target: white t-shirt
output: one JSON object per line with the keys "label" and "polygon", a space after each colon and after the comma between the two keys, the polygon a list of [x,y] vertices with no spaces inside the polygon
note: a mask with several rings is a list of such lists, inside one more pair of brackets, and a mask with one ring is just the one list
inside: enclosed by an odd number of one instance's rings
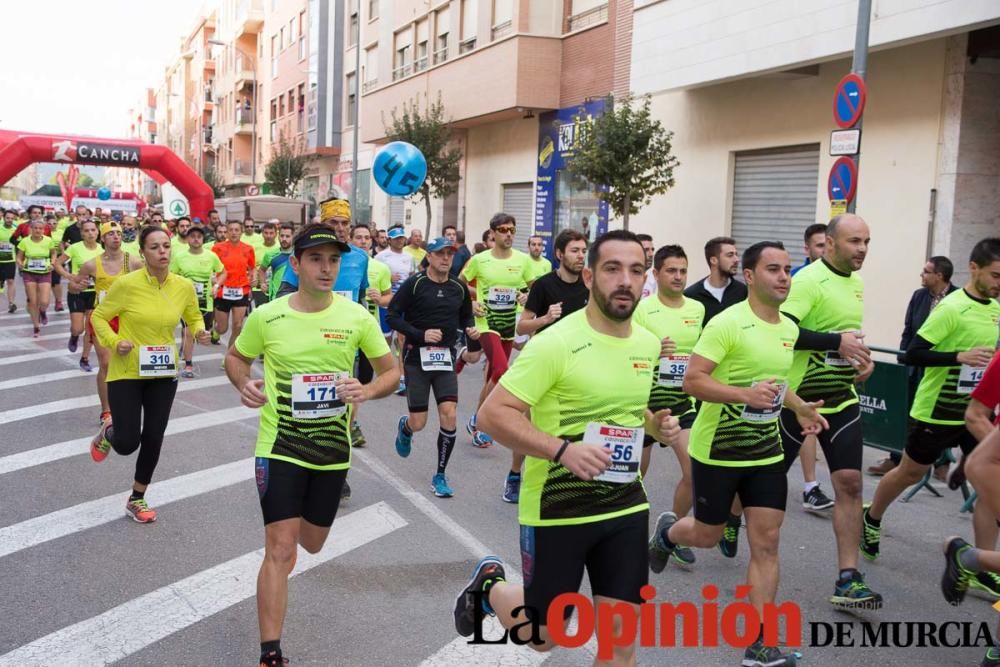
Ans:
{"label": "white t-shirt", "polygon": [[416,263],[413,256],[404,252],[395,252],[390,248],[380,252],[375,256],[375,260],[379,261],[385,264],[389,267],[391,275],[391,290],[394,295],[397,292],[400,285],[411,275],[416,272]]}
{"label": "white t-shirt", "polygon": [[651,268],[646,271],[646,276],[642,291],[642,298],[645,298],[657,292],[657,283],[653,273],[653,269]]}
{"label": "white t-shirt", "polygon": [[718,288],[711,285],[707,277],[704,281],[704,288],[710,293],[721,303],[722,303],[724,292],[732,280],[731,277],[723,287]]}

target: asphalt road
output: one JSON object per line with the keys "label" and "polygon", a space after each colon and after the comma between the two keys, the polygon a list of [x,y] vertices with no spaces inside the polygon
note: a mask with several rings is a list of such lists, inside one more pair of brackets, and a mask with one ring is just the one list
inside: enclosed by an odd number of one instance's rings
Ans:
{"label": "asphalt road", "polygon": [[[242,408],[219,368],[222,347],[198,348],[198,378],[181,381],[160,463],[146,499],[160,512],[156,524],[140,525],[125,519],[124,506],[135,461],[113,455],[102,465],[91,462],[86,445],[98,426],[93,375],[77,370],[77,356],[65,352],[66,314],[52,315],[41,342],[32,342],[30,322],[21,312],[0,316],[0,574],[0,665],[104,664],[147,665],[255,665],[258,648],[254,584],[263,534],[253,478],[254,413]],[[434,470],[436,418],[416,438],[410,459],[399,459],[393,447],[396,420],[406,405],[395,396],[364,406],[360,418],[369,446],[356,452],[349,479],[355,495],[341,510],[326,550],[314,558],[300,552],[282,644],[295,665],[589,665],[594,647],[557,650],[545,657],[521,647],[471,647],[455,636],[451,616],[453,601],[478,557],[490,551],[519,569],[516,507],[501,502],[500,493],[510,456],[504,448],[474,449],[462,429],[448,474],[457,496],[447,500],[434,498],[429,485]],[[827,602],[836,575],[831,521],[801,511],[801,473],[792,470],[788,510],[782,532],[780,599],[799,603],[804,627],[801,665],[977,665],[984,648],[861,647],[861,619],[833,610]],[[886,608],[863,616],[866,621],[954,622],[993,624],[1000,617],[985,600],[971,599],[959,608],[947,607],[938,591],[942,539],[949,534],[971,535],[970,517],[959,513],[960,495],[944,490],[944,499],[923,492],[888,512],[881,561],[863,566],[870,584],[886,596]],[[650,576],[659,602],[702,601],[702,587],[709,582],[720,587],[720,602],[730,601],[745,572],[749,550],[743,536],[738,558],[728,561],[716,551],[699,551],[697,565]],[[641,648],[640,665],[738,665],[742,652],[731,648]],[[650,521],[669,504],[678,473],[672,454],[658,448],[647,487],[654,508]],[[810,647],[810,623],[853,623],[854,647]],[[472,366],[461,376],[459,412],[462,424],[474,408],[482,375]],[[865,496],[870,499],[876,479],[865,478]],[[821,462],[820,477],[829,492],[828,474]],[[866,451],[866,466],[882,455]]]}

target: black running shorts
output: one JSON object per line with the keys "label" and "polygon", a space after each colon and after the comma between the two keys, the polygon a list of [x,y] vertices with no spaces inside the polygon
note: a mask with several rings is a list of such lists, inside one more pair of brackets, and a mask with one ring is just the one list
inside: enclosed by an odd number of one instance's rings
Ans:
{"label": "black running shorts", "polygon": [[[843,469],[860,471],[862,466],[863,452],[863,438],[860,408],[859,404],[853,404],[836,413],[822,414],[829,424],[829,429],[822,431],[817,437],[831,473]],[[796,418],[794,411],[784,407],[780,414],[779,426],[785,458],[785,470],[789,470],[797,458],[803,442],[802,429]]]}
{"label": "black running shorts", "polygon": [[95,306],[95,301],[96,293],[91,291],[76,294],[70,293],[67,296],[67,303],[70,313],[84,313],[93,310]]}
{"label": "black running shorts", "polygon": [[0,264],[0,282],[5,282],[9,280],[14,280],[16,277],[16,262],[4,262]]}
{"label": "black running shorts", "polygon": [[[457,374],[452,370],[448,371],[444,370],[426,371],[421,367],[419,349],[412,347],[408,347],[404,355],[404,370],[406,381],[406,396],[409,413],[416,413],[427,412],[429,408],[429,397],[432,389],[437,404],[448,402],[458,402],[458,387]],[[455,354],[452,349],[452,358],[454,367]]]}
{"label": "black running shorts", "polygon": [[314,470],[278,459],[256,457],[255,462],[255,477],[265,525],[286,519],[301,518],[314,525],[327,528],[332,525],[339,506],[342,488],[345,482],[348,470]]}
{"label": "black running shorts", "polygon": [[248,296],[244,296],[241,300],[228,300],[220,298],[214,298],[214,309],[219,312],[228,313],[234,308],[240,308],[247,309],[250,303],[250,300]]}
{"label": "black running shorts", "polygon": [[[520,526],[520,538],[525,604],[531,614],[535,614],[541,625],[547,625],[547,615],[550,604],[560,594],[578,592],[586,569],[593,594],[636,604],[644,603],[638,592],[648,581],[648,561],[646,557],[648,534],[648,511],[644,510],[611,519],[574,525],[558,526]],[[568,607],[564,617],[568,619],[573,607]]]}
{"label": "black running shorts", "polygon": [[787,495],[787,479],[783,462],[759,466],[731,467],[707,464],[691,458],[695,518],[702,523],[715,526],[724,524],[728,518],[734,498],[738,496],[744,507],[763,507],[785,511]]}
{"label": "black running shorts", "polygon": [[977,444],[975,437],[968,431],[964,425],[945,425],[929,423],[910,418],[905,453],[915,462],[922,465],[930,465],[936,462],[944,451],[958,445],[964,454],[969,454]]}

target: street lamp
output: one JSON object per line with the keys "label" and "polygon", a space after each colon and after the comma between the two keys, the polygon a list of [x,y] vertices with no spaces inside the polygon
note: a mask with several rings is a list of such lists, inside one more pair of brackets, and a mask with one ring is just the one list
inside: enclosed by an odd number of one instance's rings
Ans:
{"label": "street lamp", "polygon": [[[252,84],[253,88],[252,95],[252,128],[251,149],[252,153],[251,158],[251,179],[254,185],[256,185],[257,136],[256,126],[257,116],[257,94],[256,59],[248,57],[248,53],[233,43],[233,48],[249,61],[253,63],[252,72]],[[221,46],[229,46],[226,42],[214,39],[208,39],[206,43]]]}

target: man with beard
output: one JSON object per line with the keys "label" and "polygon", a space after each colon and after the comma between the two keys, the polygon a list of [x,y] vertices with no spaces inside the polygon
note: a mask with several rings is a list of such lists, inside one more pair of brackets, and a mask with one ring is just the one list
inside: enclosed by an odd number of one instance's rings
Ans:
{"label": "man with beard", "polygon": [[[671,512],[661,513],[648,546],[649,567],[656,573],[661,572],[678,544],[704,548],[715,546],[723,535],[732,504],[738,495],[748,517],[748,535],[751,551],[746,580],[750,588],[749,600],[763,619],[764,608],[774,603],[779,580],[778,539],[785,512],[787,487],[778,417],[783,406],[795,411],[797,433],[818,433],[829,426],[816,409],[820,403],[806,403],[788,386],[799,327],[779,310],[790,290],[791,259],[781,243],[766,241],[749,246],[742,258],[744,278],[749,289],[749,298],[731,308],[706,326],[692,352],[681,390],[702,402],[691,432],[689,450],[692,468],[694,516],[678,518]],[[746,648],[742,665],[749,667],[779,667],[796,664],[794,656],[784,654],[771,642],[765,642],[762,631],[754,643]]]}
{"label": "man with beard", "polygon": [[[587,249],[587,238],[580,232],[570,228],[560,232],[555,241],[555,255],[560,267],[543,275],[532,284],[521,316],[516,326],[517,335],[527,338],[544,330],[563,318],[587,305],[590,291],[580,277],[584,267]],[[511,468],[506,479],[502,499],[509,503],[518,503],[521,481],[521,470],[525,456],[513,450]]]}
{"label": "man with beard", "polygon": [[648,234],[636,234],[643,247],[646,259],[646,271],[642,294],[642,298],[644,299],[656,293],[658,288],[656,279],[653,268],[653,264],[655,248],[652,236]]}
{"label": "man with beard", "polygon": [[[644,281],[645,263],[641,246],[633,233],[618,229],[604,235],[589,248],[589,266],[581,274],[591,293],[587,307],[568,316],[528,345],[480,409],[481,426],[495,435],[500,443],[527,456],[519,516],[523,562],[532,566],[525,573],[524,586],[507,582],[502,562],[495,556],[486,556],[477,565],[469,582],[457,598],[454,610],[455,629],[461,636],[471,636],[483,614],[494,614],[507,630],[531,618],[542,643],[532,647],[545,652],[554,646],[548,622],[549,606],[559,595],[578,592],[586,568],[595,604],[624,606],[637,617],[644,599],[639,592],[649,582],[643,550],[648,530],[648,501],[640,478],[639,463],[644,431],[671,445],[679,435],[678,420],[666,411],[654,414],[646,408],[660,345],[655,336],[630,321]],[[614,646],[613,664],[635,664],[635,638],[630,643]],[[499,232],[498,247],[509,233]]]}
{"label": "man with beard", "polygon": [[735,278],[739,268],[740,261],[734,239],[727,237],[716,237],[708,241],[705,246],[705,257],[710,269],[710,275],[686,288],[684,296],[700,301],[705,307],[705,318],[703,324],[707,325],[710,320],[730,306],[747,298],[747,286]]}

